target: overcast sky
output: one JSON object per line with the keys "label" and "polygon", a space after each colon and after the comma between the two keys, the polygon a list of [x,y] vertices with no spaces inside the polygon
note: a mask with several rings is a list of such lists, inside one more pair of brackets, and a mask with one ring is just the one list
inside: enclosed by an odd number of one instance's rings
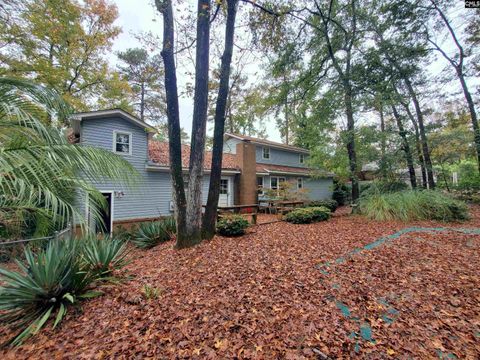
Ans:
{"label": "overcast sky", "polygon": [[[115,41],[113,48],[114,52],[121,51],[131,47],[141,46],[138,41],[132,34],[137,33],[150,31],[160,37],[162,33],[162,22],[161,17],[154,8],[152,4],[153,0],[114,0],[119,10],[119,17],[116,23],[122,28],[122,32]],[[190,134],[193,109],[192,100],[184,97],[180,99],[180,108],[181,124]],[[456,26],[462,26],[461,20],[474,9],[464,9],[464,0],[452,0],[458,3],[451,15],[456,21]],[[270,120],[266,124],[269,139],[276,141],[280,141],[280,134],[275,125],[274,121]],[[440,58],[428,69],[434,74],[439,74],[445,66],[444,60]],[[452,93],[458,93],[460,89],[458,85],[458,81],[455,81],[447,85],[442,85],[443,90]],[[186,77],[182,71],[177,71],[179,86],[183,86],[188,81],[193,82],[193,80]],[[110,57],[112,65],[115,65],[116,56],[113,55]],[[197,4],[195,0],[187,0],[193,4]],[[253,64],[254,69],[257,65]]]}

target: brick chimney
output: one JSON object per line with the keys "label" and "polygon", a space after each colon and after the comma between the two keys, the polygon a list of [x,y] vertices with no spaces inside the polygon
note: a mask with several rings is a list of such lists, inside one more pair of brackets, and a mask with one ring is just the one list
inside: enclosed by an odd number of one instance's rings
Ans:
{"label": "brick chimney", "polygon": [[237,198],[240,205],[253,204],[257,203],[257,191],[256,168],[256,146],[248,140],[243,140],[236,145],[236,153],[238,164],[241,170],[241,173],[239,177],[239,181],[238,194]]}

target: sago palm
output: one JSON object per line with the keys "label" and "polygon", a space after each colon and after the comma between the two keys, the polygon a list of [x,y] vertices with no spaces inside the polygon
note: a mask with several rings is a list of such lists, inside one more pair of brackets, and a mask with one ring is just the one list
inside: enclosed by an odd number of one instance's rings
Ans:
{"label": "sago palm", "polygon": [[[79,193],[88,193],[91,204],[101,205],[104,199],[92,184],[107,179],[112,179],[124,184],[133,184],[138,175],[134,168],[121,157],[107,150],[91,147],[70,144],[61,129],[62,120],[68,117],[70,109],[54,91],[24,80],[8,78],[0,78],[0,225],[4,225],[12,220],[33,219],[37,230],[37,234],[48,231],[50,226],[60,226],[75,218],[84,224],[85,218],[74,205]],[[56,122],[58,126],[51,126]]]}

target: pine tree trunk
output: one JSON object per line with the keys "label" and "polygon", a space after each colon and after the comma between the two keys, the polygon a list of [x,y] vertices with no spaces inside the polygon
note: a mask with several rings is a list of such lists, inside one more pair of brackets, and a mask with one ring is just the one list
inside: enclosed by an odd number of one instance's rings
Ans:
{"label": "pine tree trunk", "polygon": [[186,201],[182,169],[181,142],[181,133],[179,111],[177,81],[174,54],[174,20],[171,0],[156,0],[156,4],[158,11],[162,13],[164,22],[163,31],[163,48],[161,54],[164,62],[165,74],[165,84],[167,108],[167,113],[169,144],[169,153],[171,176],[175,206],[175,214],[177,230],[177,246],[188,240],[186,221]]}
{"label": "pine tree trunk", "polygon": [[399,131],[399,135],[401,136],[403,142],[402,147],[405,153],[405,157],[407,164],[410,180],[411,185],[414,190],[417,186],[416,181],[416,176],[414,166],[413,157],[410,148],[407,136],[407,132],[406,132],[401,118],[399,113],[394,105],[392,105],[392,109],[397,125]]}
{"label": "pine tree trunk", "polygon": [[430,189],[435,189],[435,184],[433,174],[433,168],[430,156],[430,153],[424,125],[423,116],[418,99],[411,83],[408,77],[404,77],[404,81],[407,87],[410,96],[414,104],[415,109],[418,121],[419,130],[424,160],[426,168],[427,175],[428,185]]}
{"label": "pine tree trunk", "polygon": [[345,83],[344,85],[345,93],[344,98],[346,110],[347,122],[347,149],[349,160],[349,164],[351,176],[352,190],[352,202],[356,203],[359,197],[359,184],[357,176],[357,161],[355,145],[355,131],[352,100],[352,93],[350,84]]}
{"label": "pine tree trunk", "polygon": [[226,114],[226,108],[229,91],[229,83],[231,64],[233,52],[235,24],[238,0],[227,0],[227,20],[225,32],[225,46],[221,61],[220,81],[215,112],[215,119],[212,156],[212,161],[209,188],[208,197],[205,213],[203,218],[202,233],[204,239],[210,239],[214,236],[216,223],[220,187],[223,149],[223,143]]}
{"label": "pine tree trunk", "polygon": [[189,169],[189,185],[187,195],[187,204],[186,215],[188,240],[182,243],[178,244],[178,247],[189,247],[201,242],[202,204],[202,186],[203,182],[206,132],[208,101],[209,58],[210,24],[210,0],[199,0],[198,3],[196,45],[195,78],[194,105],[193,113],[192,130],[191,147]]}
{"label": "pine tree trunk", "polygon": [[480,171],[480,130],[477,116],[473,99],[467,85],[463,74],[461,70],[457,68],[457,74],[459,79],[461,83],[465,98],[468,104],[470,114],[473,128],[474,132],[474,139],[477,156],[477,162],[479,173]]}

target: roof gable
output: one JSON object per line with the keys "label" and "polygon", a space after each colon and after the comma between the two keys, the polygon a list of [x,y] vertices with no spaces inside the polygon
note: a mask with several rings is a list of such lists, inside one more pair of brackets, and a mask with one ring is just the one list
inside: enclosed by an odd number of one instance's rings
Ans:
{"label": "roof gable", "polygon": [[111,109],[107,110],[102,110],[86,112],[78,113],[73,114],[70,118],[72,122],[74,133],[78,135],[80,127],[80,122],[83,120],[101,120],[107,118],[117,117],[125,120],[135,125],[143,128],[148,132],[156,132],[156,129],[150,125],[146,123],[137,117],[121,109]]}

